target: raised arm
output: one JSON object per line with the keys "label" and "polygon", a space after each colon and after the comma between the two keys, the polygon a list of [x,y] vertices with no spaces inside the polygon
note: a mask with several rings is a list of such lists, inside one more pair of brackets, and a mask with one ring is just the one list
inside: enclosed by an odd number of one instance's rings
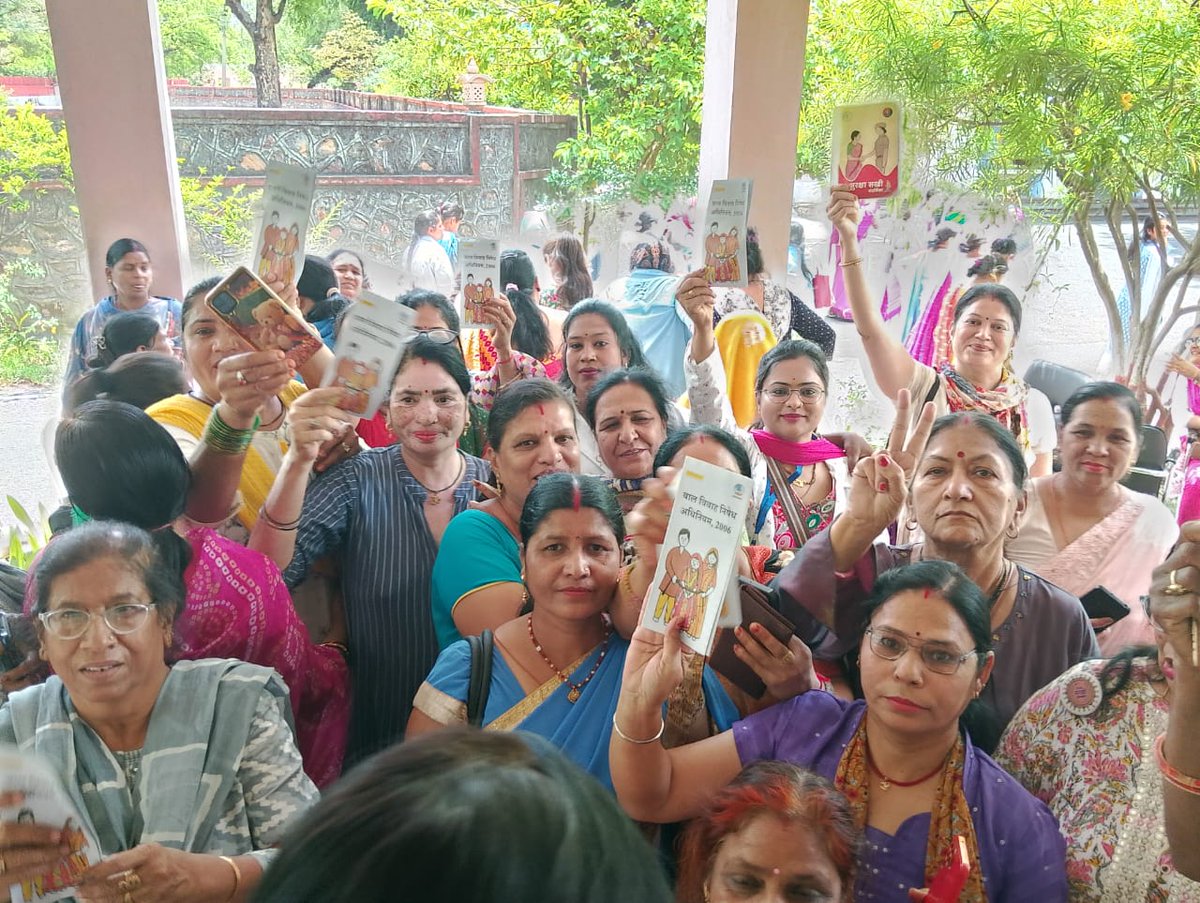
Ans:
{"label": "raised arm", "polygon": [[272,559],[281,571],[287,568],[293,557],[298,529],[309,480],[323,444],[344,433],[346,426],[357,419],[336,406],[345,391],[339,387],[311,389],[296,400],[287,415],[292,441],[249,539],[248,546]]}
{"label": "raised arm", "polygon": [[848,298],[852,309],[855,327],[859,334],[877,384],[889,398],[896,400],[900,390],[906,388],[911,382],[917,365],[902,344],[887,332],[880,310],[868,287],[857,235],[859,216],[858,200],[847,190],[833,189],[828,207],[831,223],[838,233],[842,246],[842,269]]}
{"label": "raised arm", "polygon": [[633,819],[664,824],[694,816],[714,794],[740,772],[741,764],[731,730],[669,751],[662,746],[663,705],[669,695],[682,680],[684,672],[684,654],[679,634],[683,619],[681,615],[672,621],[665,636],[642,626],[635,631],[628,650],[610,744],[610,770],[619,803]]}

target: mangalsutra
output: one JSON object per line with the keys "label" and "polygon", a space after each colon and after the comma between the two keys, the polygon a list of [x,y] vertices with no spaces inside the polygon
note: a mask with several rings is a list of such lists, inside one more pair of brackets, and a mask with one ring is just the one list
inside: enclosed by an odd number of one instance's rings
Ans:
{"label": "mangalsutra", "polygon": [[458,485],[461,481],[465,468],[465,459],[460,457],[460,467],[456,476],[452,482],[446,486],[440,489],[433,489],[425,485],[413,475],[413,479],[426,491],[428,504],[437,506],[441,503],[441,493],[448,491]]}
{"label": "mangalsutra", "polygon": [[900,781],[889,777],[883,773],[874,760],[870,751],[869,744],[864,737],[864,749],[868,765],[879,777],[879,789],[886,791],[893,786],[908,788],[922,784],[934,777],[943,769],[946,763],[946,759],[937,765],[933,770],[921,777],[911,781]]}
{"label": "mangalsutra", "polygon": [[568,675],[561,671],[545,653],[542,646],[538,642],[534,634],[532,614],[527,617],[528,633],[531,643],[542,659],[564,684],[568,685],[569,689],[567,696],[568,701],[573,704],[579,700],[582,690],[596,674],[607,653],[612,631],[611,625],[606,623],[605,635],[599,655],[595,663],[585,678],[579,683],[570,682]]}

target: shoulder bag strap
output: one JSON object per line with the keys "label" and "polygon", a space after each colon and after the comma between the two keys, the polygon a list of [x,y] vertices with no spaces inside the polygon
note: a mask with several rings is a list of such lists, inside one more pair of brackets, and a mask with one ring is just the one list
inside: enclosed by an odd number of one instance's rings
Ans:
{"label": "shoulder bag strap", "polygon": [[486,629],[480,636],[467,636],[471,654],[471,662],[467,704],[467,724],[481,728],[490,688],[490,681],[494,651],[494,640],[492,631]]}
{"label": "shoulder bag strap", "polygon": [[801,547],[807,543],[809,536],[796,506],[796,499],[786,478],[783,474],[778,462],[768,456],[764,455],[770,481],[774,486],[776,497],[779,501],[793,536],[798,540],[797,548]]}

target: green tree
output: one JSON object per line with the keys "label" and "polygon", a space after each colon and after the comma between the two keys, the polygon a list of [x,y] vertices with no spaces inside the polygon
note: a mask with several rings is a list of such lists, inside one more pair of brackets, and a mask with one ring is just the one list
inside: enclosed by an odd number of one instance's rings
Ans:
{"label": "green tree", "polygon": [[[919,161],[929,177],[949,179],[996,198],[1025,193],[1032,183],[1047,176],[1062,187],[1057,225],[1071,227],[1077,234],[1113,334],[1119,371],[1136,383],[1144,382],[1151,358],[1179,317],[1199,312],[1183,304],[1185,290],[1200,266],[1200,243],[1183,229],[1183,211],[1200,197],[1200,71],[1194,49],[1200,45],[1200,16],[1187,4],[1115,0],[937,0],[833,0],[815,7],[801,133],[814,137],[799,158],[818,172],[826,172],[830,106],[853,97],[895,96],[907,103],[910,159]],[[1160,285],[1142,296],[1137,258],[1122,255],[1122,276],[1133,305],[1130,333],[1124,337],[1117,307],[1118,288],[1106,277],[1095,230],[1106,229],[1117,247],[1125,247],[1139,231],[1138,200],[1166,219],[1170,233],[1185,250],[1180,262],[1165,268]]]}
{"label": "green tree", "polygon": [[0,75],[11,76],[54,76],[55,69],[44,0],[0,0]]}
{"label": "green tree", "polygon": [[35,189],[39,182],[63,182],[70,185],[72,177],[69,150],[65,129],[35,111],[31,104],[25,104],[3,111],[4,93],[0,91],[0,201],[0,205],[22,210],[28,206],[28,192]]}
{"label": "green tree", "polygon": [[705,0],[454,0],[366,0],[369,9],[395,20],[404,34],[390,43],[383,56],[382,89],[401,94],[449,98],[458,96],[457,78],[471,56],[495,81],[488,96],[495,103],[576,116],[578,135],[558,148],[563,168],[553,178],[565,194],[594,202],[619,197],[665,199],[694,188],[698,154],[705,16]]}
{"label": "green tree", "polygon": [[315,71],[309,80],[309,87],[314,87],[324,82],[331,81],[338,87],[363,90],[368,90],[373,86],[378,65],[378,54],[384,42],[380,36],[352,11],[346,9],[342,11],[337,28],[329,32],[311,55],[315,65]]}
{"label": "green tree", "polygon": [[225,0],[225,4],[249,35],[253,46],[254,61],[250,68],[255,79],[258,107],[282,107],[282,94],[277,29],[289,7],[295,15],[311,14],[312,9],[321,4],[323,0]]}

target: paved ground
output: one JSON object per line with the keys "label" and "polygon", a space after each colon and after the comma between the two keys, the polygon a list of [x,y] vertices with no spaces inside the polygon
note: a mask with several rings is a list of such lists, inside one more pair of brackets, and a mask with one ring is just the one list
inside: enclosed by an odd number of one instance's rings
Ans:
{"label": "paved ground", "polygon": [[[1096,298],[1090,274],[1072,233],[1062,233],[1062,245],[1049,255],[1045,285],[1028,307],[1016,358],[1021,372],[1035,358],[1044,358],[1096,374],[1107,343],[1107,323],[1102,309]],[[43,444],[43,429],[58,412],[58,391],[17,389],[0,391],[0,496],[13,495],[24,505],[35,507],[40,502],[52,509],[58,502]],[[890,422],[890,407],[870,385],[854,324],[831,320],[838,335],[837,351],[832,366],[835,385],[826,421],[829,428],[853,428],[875,439],[884,434]],[[1098,232],[1110,279],[1119,280],[1119,259],[1110,241]],[[15,522],[6,504],[0,504],[0,527],[6,548],[7,526]],[[1186,402],[1182,386],[1175,393],[1176,419],[1179,423]],[[1200,303],[1200,285],[1193,288],[1186,303]],[[1167,347],[1173,347],[1188,326],[1180,324]],[[1160,374],[1165,352],[1151,373]]]}

